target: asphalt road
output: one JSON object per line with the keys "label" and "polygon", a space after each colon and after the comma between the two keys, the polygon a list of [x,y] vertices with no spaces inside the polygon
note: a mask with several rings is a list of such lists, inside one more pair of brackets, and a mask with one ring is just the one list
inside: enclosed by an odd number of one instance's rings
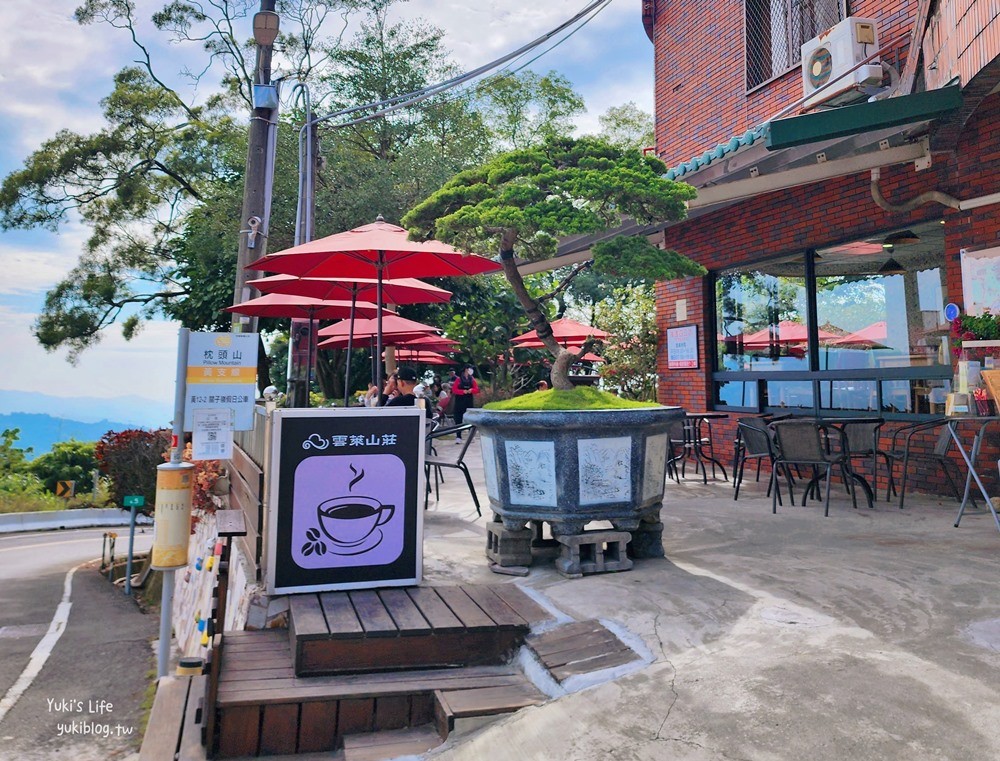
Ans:
{"label": "asphalt road", "polygon": [[[100,557],[104,528],[0,536],[0,759],[124,759],[138,750],[142,701],[150,669],[156,667],[151,642],[158,634],[158,616],[144,615],[133,602],[98,574],[96,562],[78,568],[69,582],[68,607],[65,602],[68,572],[86,562]],[[36,660],[50,650],[44,665],[25,687],[33,652]],[[136,551],[146,551],[152,543],[152,530],[136,534]],[[128,528],[115,530],[119,536],[116,556],[127,552]],[[14,692],[20,695],[13,707],[8,704]],[[65,618],[65,626],[53,625],[53,619]]]}

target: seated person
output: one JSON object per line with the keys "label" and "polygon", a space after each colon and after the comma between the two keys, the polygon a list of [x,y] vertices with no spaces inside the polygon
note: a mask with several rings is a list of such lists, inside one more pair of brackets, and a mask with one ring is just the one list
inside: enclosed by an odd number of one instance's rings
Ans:
{"label": "seated person", "polygon": [[404,366],[398,368],[397,372],[390,376],[386,383],[384,391],[380,402],[380,406],[390,407],[395,406],[416,406],[417,397],[414,392],[417,384],[417,373],[412,367]]}

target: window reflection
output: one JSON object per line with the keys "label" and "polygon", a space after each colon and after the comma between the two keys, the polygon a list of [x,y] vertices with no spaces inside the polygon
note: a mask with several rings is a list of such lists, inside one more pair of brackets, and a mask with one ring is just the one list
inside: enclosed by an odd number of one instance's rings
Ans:
{"label": "window reflection", "polygon": [[808,370],[806,314],[806,291],[802,256],[769,263],[754,271],[735,271],[720,275],[716,283],[717,324],[718,368],[722,370]]}
{"label": "window reflection", "polygon": [[[752,408],[810,408],[833,411],[937,414],[950,384],[941,378],[951,366],[948,326],[943,314],[947,298],[943,227],[936,221],[906,229],[766,262],[747,269],[722,272],[716,278],[716,404]],[[781,380],[769,374],[791,371],[806,372],[808,379]],[[810,350],[808,316],[816,314],[816,345]],[[756,374],[727,382],[725,375],[732,372]],[[806,260],[811,262],[810,278],[806,278]],[[926,379],[913,369],[927,368]]]}

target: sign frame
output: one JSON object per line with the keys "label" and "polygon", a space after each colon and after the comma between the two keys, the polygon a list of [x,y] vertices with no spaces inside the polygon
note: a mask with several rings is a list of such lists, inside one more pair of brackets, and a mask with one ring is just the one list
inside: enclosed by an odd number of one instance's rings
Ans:
{"label": "sign frame", "polygon": [[256,391],[256,380],[259,338],[258,333],[232,333],[190,332],[186,361],[186,374],[183,431],[193,432],[193,410],[228,408],[234,411],[234,431],[252,430]]}
{"label": "sign frame", "polygon": [[[264,574],[268,594],[346,590],[419,585],[422,576],[425,479],[425,411],[415,406],[371,409],[279,409],[272,412],[272,431],[268,473],[267,553]],[[338,510],[347,518],[360,520],[353,536],[341,537]]]}
{"label": "sign frame", "polygon": [[699,369],[699,361],[698,331],[696,324],[666,329],[667,359],[668,369]]}

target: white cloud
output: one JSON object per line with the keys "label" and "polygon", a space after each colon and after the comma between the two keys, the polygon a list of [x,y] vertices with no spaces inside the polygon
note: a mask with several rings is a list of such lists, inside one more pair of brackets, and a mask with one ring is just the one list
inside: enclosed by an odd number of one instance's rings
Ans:
{"label": "white cloud", "polygon": [[119,331],[112,329],[96,347],[83,353],[78,364],[74,366],[66,361],[64,352],[47,352],[39,346],[29,330],[37,315],[15,311],[0,305],[0,334],[4,335],[4,351],[6,356],[17,360],[0,363],[0,388],[37,392],[57,396],[90,396],[112,398],[121,394],[133,394],[151,399],[172,400],[174,395],[177,348],[177,324],[165,322],[150,322],[131,342],[126,342]]}

